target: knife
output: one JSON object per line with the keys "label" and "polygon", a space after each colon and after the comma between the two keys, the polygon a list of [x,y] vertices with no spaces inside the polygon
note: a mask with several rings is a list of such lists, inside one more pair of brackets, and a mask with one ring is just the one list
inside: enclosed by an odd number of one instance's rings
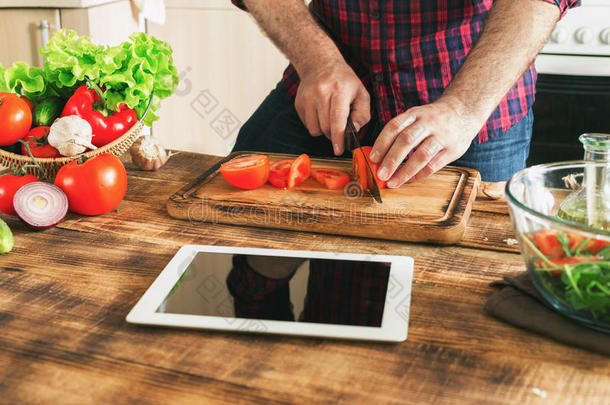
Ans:
{"label": "knife", "polygon": [[[383,202],[380,192],[379,188],[376,181],[371,167],[367,158],[364,158],[367,169],[367,190],[375,200],[376,202],[381,203]],[[345,140],[347,148],[352,151],[361,147],[354,125],[350,117],[348,117],[347,122],[345,133],[346,137]]]}

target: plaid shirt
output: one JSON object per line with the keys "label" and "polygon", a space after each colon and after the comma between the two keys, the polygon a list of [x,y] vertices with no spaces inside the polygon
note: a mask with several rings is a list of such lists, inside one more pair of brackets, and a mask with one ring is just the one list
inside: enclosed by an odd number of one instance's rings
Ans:
{"label": "plaid shirt", "polygon": [[[307,322],[340,324],[364,326],[381,326],[386,295],[388,286],[390,265],[386,263],[368,262],[357,262],[338,260],[311,260],[309,266],[309,275],[303,312],[297,315],[300,321]],[[235,317],[246,318],[291,321],[296,319],[290,299],[289,283],[294,274],[282,279],[270,279],[258,273],[248,265],[246,256],[236,254],[233,258],[233,267],[227,279],[227,286],[234,299]]]}
{"label": "plaid shirt", "polygon": [[[493,4],[493,0],[428,0],[424,1],[314,0],[309,4],[315,15],[320,17],[329,28],[348,64],[353,68],[369,91],[378,120],[384,124],[397,115],[414,106],[427,104],[439,98],[456,73],[481,32],[485,21]],[[507,130],[524,117],[534,102],[536,74],[533,64],[517,82],[496,108],[477,136],[480,143]],[[295,96],[300,78],[291,64],[284,73],[283,85],[291,97]],[[557,5],[563,16],[569,8],[580,5],[580,0],[541,0]],[[231,0],[237,6],[244,8],[241,0]]]}

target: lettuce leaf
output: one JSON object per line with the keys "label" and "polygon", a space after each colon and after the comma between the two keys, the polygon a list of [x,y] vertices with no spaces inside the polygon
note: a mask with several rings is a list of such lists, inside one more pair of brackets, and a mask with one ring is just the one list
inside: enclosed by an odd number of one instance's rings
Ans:
{"label": "lettuce leaf", "polygon": [[1,63],[0,66],[0,92],[10,92],[10,89],[8,85],[8,71]]}
{"label": "lettuce leaf", "polygon": [[24,62],[18,62],[8,69],[0,65],[0,91],[7,91],[24,95],[35,101],[51,96],[58,96],[67,100],[78,86],[91,81],[105,88],[106,108],[115,112],[122,103],[135,110],[140,120],[149,107],[148,112],[142,121],[149,126],[159,118],[155,113],[160,107],[161,99],[168,97],[174,92],[178,84],[178,72],[173,63],[172,50],[169,44],[144,33],[136,33],[130,36],[129,40],[118,46],[108,47],[93,44],[88,36],[80,36],[73,30],[61,30],[55,32],[46,46],[39,51],[44,57],[44,68],[30,66]]}
{"label": "lettuce leaf", "polygon": [[99,64],[104,72],[108,72],[112,66],[120,66],[111,73],[100,77],[100,85],[106,88],[107,107],[111,109],[116,109],[120,103],[124,103],[129,107],[135,109],[139,117],[143,116],[150,102],[150,108],[144,120],[144,124],[149,126],[159,118],[155,113],[160,107],[160,100],[173,94],[178,84],[178,73],[176,68],[173,64],[172,51],[170,45],[144,33],[136,33],[129,36],[130,42],[126,42],[117,47],[110,48],[99,57]]}
{"label": "lettuce leaf", "polygon": [[88,36],[79,36],[74,30],[61,30],[54,33],[45,48],[41,48],[40,53],[45,57],[44,66],[44,71],[48,81],[53,83],[58,88],[68,87],[71,88],[77,84],[88,80],[96,82],[100,79],[100,68],[97,64],[98,55],[104,53],[105,47],[93,44]]}

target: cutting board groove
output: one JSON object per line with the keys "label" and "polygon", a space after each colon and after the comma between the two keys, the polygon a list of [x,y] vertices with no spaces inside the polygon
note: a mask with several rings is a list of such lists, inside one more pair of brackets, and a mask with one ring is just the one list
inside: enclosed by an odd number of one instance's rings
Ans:
{"label": "cutting board groove", "polygon": [[[223,159],[192,182],[171,196],[167,203],[167,210],[172,217],[197,222],[205,222],[284,229],[405,241],[450,244],[456,243],[462,238],[472,207],[480,180],[478,172],[472,169],[457,167],[446,167],[427,179],[395,189],[382,189],[383,204],[377,203],[368,195],[359,190],[355,183],[349,183],[343,190],[328,190],[311,178],[292,190],[278,189],[268,184],[254,190],[240,190],[227,183],[218,172],[221,163],[248,152],[237,152]],[[324,159],[312,158],[312,167],[329,167],[351,172],[351,161],[344,159]],[[296,157],[292,155],[268,154],[271,162]]]}

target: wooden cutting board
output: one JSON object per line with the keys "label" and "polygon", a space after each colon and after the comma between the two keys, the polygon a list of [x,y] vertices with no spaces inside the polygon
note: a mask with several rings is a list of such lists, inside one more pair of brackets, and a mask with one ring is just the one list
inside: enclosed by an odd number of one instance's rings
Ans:
{"label": "wooden cutting board", "polygon": [[[172,217],[197,222],[207,222],[283,229],[406,241],[451,244],[458,242],[462,238],[480,180],[480,175],[476,170],[458,167],[446,167],[425,180],[395,189],[381,189],[383,203],[376,203],[371,196],[362,192],[354,181],[341,190],[329,190],[311,178],[292,190],[283,190],[268,184],[254,190],[240,190],[226,182],[218,170],[221,163],[249,152],[237,152],[222,160],[191,183],[171,196],[167,204],[167,210]],[[322,159],[312,158],[312,167],[327,167],[341,169],[351,174],[351,161],[344,159]],[[293,155],[268,154],[271,162],[297,157]]]}

